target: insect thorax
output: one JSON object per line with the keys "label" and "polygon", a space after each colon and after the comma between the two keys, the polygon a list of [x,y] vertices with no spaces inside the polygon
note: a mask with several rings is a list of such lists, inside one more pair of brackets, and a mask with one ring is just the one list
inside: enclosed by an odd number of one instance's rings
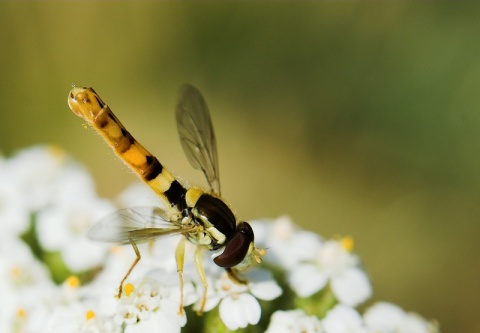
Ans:
{"label": "insect thorax", "polygon": [[186,237],[193,243],[199,245],[204,245],[210,250],[215,250],[223,246],[228,239],[232,236],[236,229],[236,220],[234,215],[230,208],[220,199],[207,193],[202,193],[196,201],[190,211],[191,221],[201,227],[194,231],[187,234]]}

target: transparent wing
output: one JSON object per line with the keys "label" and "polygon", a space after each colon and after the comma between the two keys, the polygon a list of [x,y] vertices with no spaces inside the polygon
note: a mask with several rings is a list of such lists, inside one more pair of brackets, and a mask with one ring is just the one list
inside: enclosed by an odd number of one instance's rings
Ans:
{"label": "transparent wing", "polygon": [[182,146],[187,157],[190,163],[194,168],[202,170],[207,180],[212,191],[220,195],[219,170],[215,136],[208,108],[204,99],[200,92],[194,87],[190,85],[185,85],[181,88],[179,98],[176,107],[176,115],[178,130]]}
{"label": "transparent wing", "polygon": [[129,244],[131,239],[136,243],[146,242],[162,236],[182,233],[191,231],[191,225],[188,224],[184,225],[182,223],[169,220],[167,212],[157,207],[138,207],[120,210],[108,215],[92,227],[88,232],[87,236],[91,239],[97,241],[118,243],[119,244]]}

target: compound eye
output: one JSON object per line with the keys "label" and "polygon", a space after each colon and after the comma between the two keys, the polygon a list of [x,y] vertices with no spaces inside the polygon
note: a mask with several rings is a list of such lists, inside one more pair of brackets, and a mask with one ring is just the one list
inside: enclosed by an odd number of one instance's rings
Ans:
{"label": "compound eye", "polygon": [[250,225],[246,222],[240,222],[235,232],[225,247],[223,253],[218,256],[214,259],[215,264],[223,268],[230,268],[235,266],[242,262],[246,256],[250,246],[250,244],[254,242],[254,234],[252,229]]}

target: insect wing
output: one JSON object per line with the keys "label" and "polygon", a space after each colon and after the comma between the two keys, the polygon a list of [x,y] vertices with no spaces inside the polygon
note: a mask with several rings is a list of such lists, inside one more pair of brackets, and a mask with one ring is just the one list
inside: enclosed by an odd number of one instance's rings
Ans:
{"label": "insect wing", "polygon": [[132,240],[136,243],[143,243],[165,235],[177,234],[188,231],[188,227],[184,226],[179,222],[174,222],[169,220],[167,212],[157,207],[138,207],[134,208],[123,209],[106,216],[91,228],[88,232],[87,236],[91,239],[96,241],[117,243],[120,244],[129,244]]}
{"label": "insect wing", "polygon": [[208,108],[204,99],[200,92],[194,87],[190,85],[184,85],[181,89],[179,98],[176,107],[176,115],[178,131],[183,149],[190,163],[194,168],[202,170],[212,191],[220,195],[219,170],[215,136]]}

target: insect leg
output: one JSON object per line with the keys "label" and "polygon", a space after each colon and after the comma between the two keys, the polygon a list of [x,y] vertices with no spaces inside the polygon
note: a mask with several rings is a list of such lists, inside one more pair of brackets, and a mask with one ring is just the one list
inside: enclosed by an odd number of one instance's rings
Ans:
{"label": "insect leg", "polygon": [[205,273],[203,262],[203,251],[202,247],[198,246],[197,247],[194,256],[195,266],[198,274],[204,287],[204,292],[200,305],[199,309],[197,310],[197,314],[202,314],[206,303],[207,296],[208,284]]}
{"label": "insect leg", "polygon": [[180,284],[180,300],[179,315],[183,315],[183,301],[184,297],[183,292],[184,287],[183,272],[184,266],[185,246],[186,238],[182,237],[177,246],[175,254],[177,267],[177,271],[179,276]]}
{"label": "insect leg", "polygon": [[129,240],[135,252],[136,256],[135,260],[134,261],[131,265],[126,274],[121,281],[119,287],[117,298],[120,298],[123,290],[123,285],[125,281],[128,277],[134,268],[140,260],[141,259],[141,255],[135,242],[129,236]]}

